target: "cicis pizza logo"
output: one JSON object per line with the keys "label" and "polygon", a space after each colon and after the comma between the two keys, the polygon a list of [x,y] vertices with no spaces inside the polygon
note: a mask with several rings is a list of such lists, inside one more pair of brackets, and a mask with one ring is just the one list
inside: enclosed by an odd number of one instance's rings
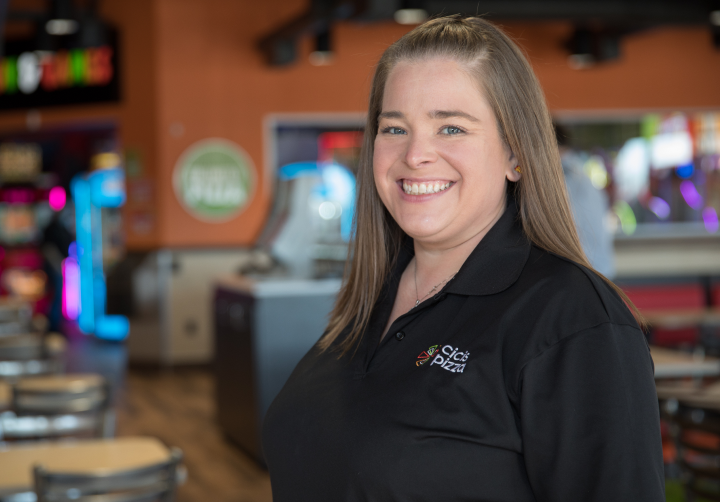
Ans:
{"label": "cicis pizza logo", "polygon": [[416,366],[420,366],[426,363],[431,360],[433,355],[437,353],[442,345],[435,345],[424,351],[417,357]]}
{"label": "cicis pizza logo", "polygon": [[433,345],[419,355],[416,361],[416,366],[421,366],[431,361],[430,366],[439,365],[441,368],[451,372],[462,373],[466,366],[465,362],[469,356],[469,351],[463,353],[459,348],[455,348],[449,345]]}

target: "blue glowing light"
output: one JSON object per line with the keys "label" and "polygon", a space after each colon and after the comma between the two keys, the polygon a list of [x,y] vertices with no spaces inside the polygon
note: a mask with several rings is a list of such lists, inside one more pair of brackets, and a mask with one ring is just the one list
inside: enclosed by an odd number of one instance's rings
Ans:
{"label": "blue glowing light", "polygon": [[101,207],[118,207],[125,202],[124,175],[121,169],[106,169],[93,172],[89,176],[78,175],[71,181],[71,192],[75,202],[76,222],[76,242],[68,250],[70,255],[77,258],[79,266],[80,300],[78,322],[81,331],[87,334],[93,334],[99,338],[118,341],[126,338],[129,332],[129,321],[121,316],[106,316],[106,286],[103,268],[102,233],[102,220]]}
{"label": "blue glowing light", "polygon": [[286,164],[279,169],[278,176],[280,180],[289,180],[304,176],[319,176],[320,172],[317,162],[296,162],[294,163]]}
{"label": "blue glowing light", "polygon": [[341,232],[341,237],[346,243],[350,240],[352,229],[352,224],[355,206],[355,178],[349,170],[337,164],[327,164],[322,166],[322,176],[324,184],[327,188],[328,198],[336,201],[342,206],[342,212],[340,216]]}
{"label": "blue glowing light", "polygon": [[81,308],[78,319],[79,328],[86,334],[93,333],[95,328],[94,319],[93,267],[91,250],[92,246],[91,196],[90,183],[82,177],[75,177],[71,184],[71,189],[75,203],[76,221],[76,239],[80,270],[80,292]]}
{"label": "blue glowing light", "polygon": [[127,317],[116,315],[106,315],[96,319],[96,326],[95,335],[100,338],[108,340],[119,341],[124,340],[129,333],[130,326]]}
{"label": "blue glowing light", "polygon": [[676,167],[676,175],[682,179],[687,179],[691,178],[694,173],[694,165],[691,163],[684,165]]}
{"label": "blue glowing light", "polygon": [[91,188],[92,202],[95,207],[119,207],[123,205],[125,201],[125,186],[124,171],[120,168],[112,168],[99,170],[92,173],[88,176]]}

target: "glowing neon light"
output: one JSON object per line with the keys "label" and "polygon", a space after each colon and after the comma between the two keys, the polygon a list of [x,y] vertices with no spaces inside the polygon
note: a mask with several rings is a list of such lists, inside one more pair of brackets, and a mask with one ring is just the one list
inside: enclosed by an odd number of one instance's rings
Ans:
{"label": "glowing neon light", "polygon": [[648,203],[648,206],[651,211],[662,220],[668,219],[671,211],[670,205],[663,199],[658,197],[651,197]]}
{"label": "glowing neon light", "polygon": [[101,207],[118,207],[125,201],[124,178],[120,169],[108,169],[101,172],[97,171],[87,176],[78,175],[72,180],[71,189],[75,203],[77,244],[75,249],[69,249],[70,254],[77,253],[79,265],[80,303],[78,325],[84,333],[92,333],[99,338],[114,340],[121,340],[127,337],[129,330],[129,320],[122,316],[109,316],[105,315],[106,305],[106,286],[103,268]]}
{"label": "glowing neon light", "polygon": [[70,257],[63,260],[62,265],[63,286],[62,291],[62,313],[65,318],[69,320],[77,320],[80,314],[81,309],[80,294],[80,270],[78,262],[75,258]]}
{"label": "glowing neon light", "polygon": [[697,190],[694,184],[690,181],[683,181],[680,185],[680,191],[685,201],[691,208],[695,209],[699,209],[703,204],[703,198]]}
{"label": "glowing neon light", "polygon": [[676,172],[677,176],[683,179],[687,179],[691,178],[694,173],[694,165],[691,163],[684,165],[676,167]]}
{"label": "glowing neon light", "polygon": [[59,186],[57,186],[52,188],[49,192],[49,197],[48,199],[51,209],[57,212],[62,210],[65,206],[67,197],[64,188]]}
{"label": "glowing neon light", "polygon": [[720,224],[718,220],[718,215],[716,211],[713,207],[706,207],[702,212],[703,221],[706,229],[708,232],[713,233],[717,232],[720,227]]}
{"label": "glowing neon light", "polygon": [[80,328],[85,334],[93,333],[95,327],[93,277],[92,243],[91,196],[90,183],[82,177],[73,178],[71,186],[76,212],[76,226],[77,250],[80,269],[80,293],[81,307],[78,322]]}
{"label": "glowing neon light", "polygon": [[117,315],[102,316],[96,320],[96,336],[108,340],[120,341],[127,337],[130,328],[129,321],[126,317]]}
{"label": "glowing neon light", "polygon": [[0,94],[13,94],[19,89],[26,94],[31,94],[40,87],[47,91],[70,87],[103,86],[110,82],[114,73],[112,60],[113,50],[107,46],[54,52],[47,51],[26,52],[17,57],[10,57],[0,60]]}
{"label": "glowing neon light", "polygon": [[35,202],[35,191],[31,189],[25,188],[11,188],[3,190],[2,195],[2,200],[11,204],[30,204]]}
{"label": "glowing neon light", "polygon": [[622,231],[627,235],[631,235],[635,232],[637,225],[636,218],[632,209],[628,203],[622,200],[619,200],[614,204],[613,209],[620,221]]}

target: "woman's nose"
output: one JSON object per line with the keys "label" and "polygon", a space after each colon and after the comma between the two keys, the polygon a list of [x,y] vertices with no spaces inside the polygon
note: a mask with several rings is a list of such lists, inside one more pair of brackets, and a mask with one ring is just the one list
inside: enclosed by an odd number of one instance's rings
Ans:
{"label": "woman's nose", "polygon": [[420,134],[412,134],[409,138],[405,155],[405,160],[408,166],[412,168],[420,168],[437,161],[437,155],[432,144],[431,138]]}

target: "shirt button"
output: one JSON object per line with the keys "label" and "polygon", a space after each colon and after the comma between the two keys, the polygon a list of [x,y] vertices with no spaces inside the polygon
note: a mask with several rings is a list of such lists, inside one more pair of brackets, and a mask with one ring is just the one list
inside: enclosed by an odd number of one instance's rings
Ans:
{"label": "shirt button", "polygon": [[396,333],[395,337],[398,341],[402,340],[405,336],[404,332],[401,331]]}

